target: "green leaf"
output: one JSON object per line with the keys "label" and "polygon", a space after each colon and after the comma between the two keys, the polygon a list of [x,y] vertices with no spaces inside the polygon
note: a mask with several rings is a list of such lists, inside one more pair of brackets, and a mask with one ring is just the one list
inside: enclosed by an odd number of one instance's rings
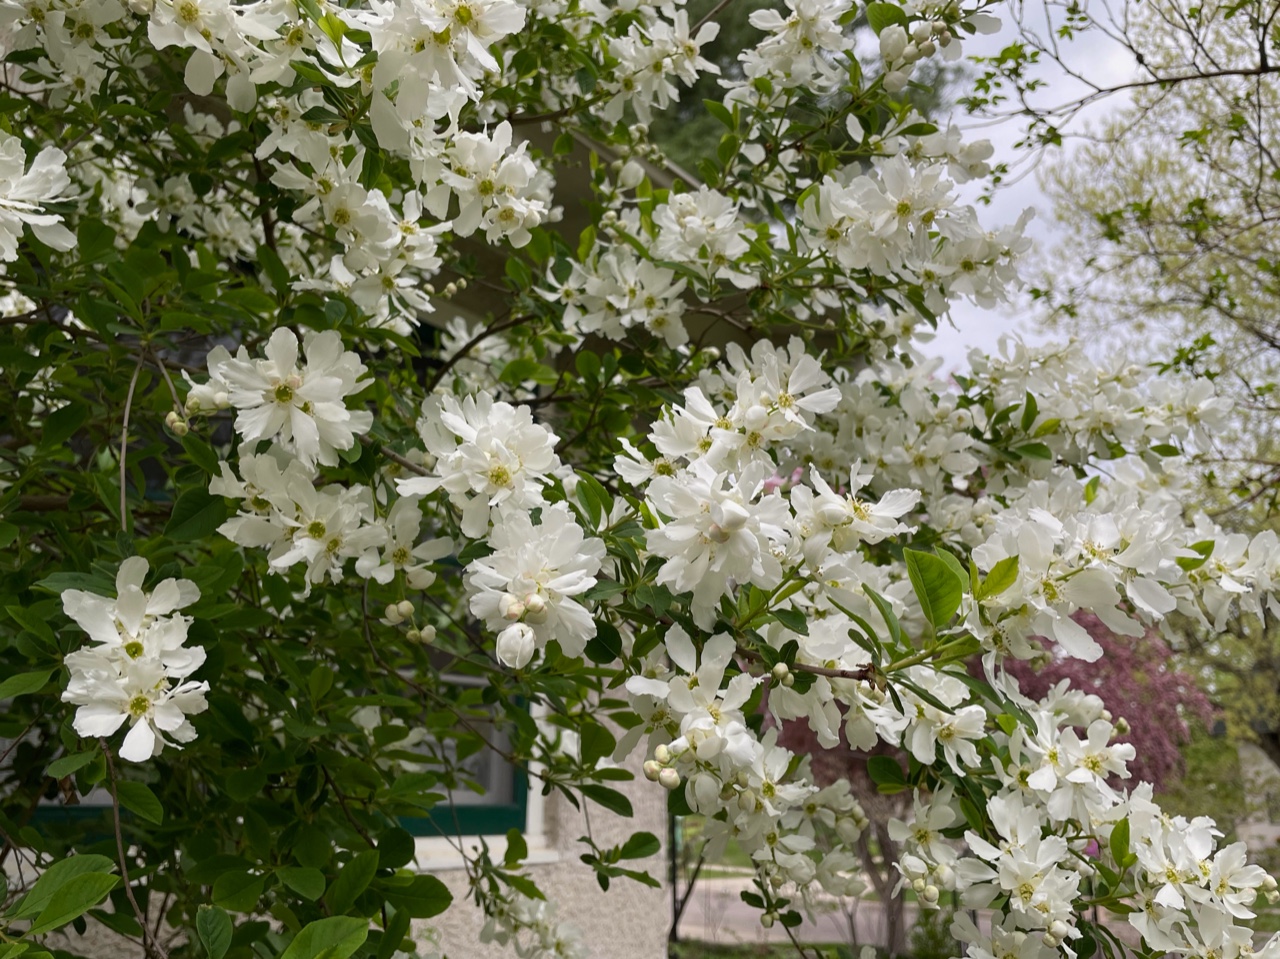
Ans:
{"label": "green leaf", "polygon": [[880,594],[864,582],[863,589],[871,599],[883,618],[889,631],[891,640],[895,646],[901,646],[903,637],[900,623],[893,611],[892,605]]}
{"label": "green leaf", "polygon": [[1025,395],[1025,399],[1023,413],[1021,418],[1020,427],[1023,432],[1029,432],[1038,415],[1038,405],[1035,396],[1028,391]]}
{"label": "green leaf", "polygon": [[385,898],[398,910],[406,913],[413,918],[423,919],[433,917],[445,911],[452,902],[452,894],[444,883],[434,876],[428,875],[417,875],[404,884],[388,882],[385,887]]}
{"label": "green leaf", "polygon": [[904,554],[909,577],[926,617],[935,628],[939,628],[949,622],[959,607],[963,594],[962,581],[949,564],[936,555],[907,549]]}
{"label": "green leaf", "polygon": [[584,765],[593,766],[600,759],[611,754],[617,745],[615,737],[601,724],[589,721],[584,721],[584,725],[580,729],[580,755]]}
{"label": "green leaf", "polygon": [[1109,847],[1113,860],[1122,870],[1126,868],[1128,859],[1130,855],[1130,826],[1128,818],[1117,823],[1113,828],[1110,838]]}
{"label": "green leaf", "polygon": [[514,827],[507,832],[507,848],[503,858],[503,867],[510,868],[518,866],[528,855],[527,843],[519,829]]}
{"label": "green leaf", "polygon": [[619,852],[620,858],[625,859],[641,859],[657,854],[661,849],[661,842],[656,836],[648,832],[639,832],[634,834],[624,843]]}
{"label": "green leaf", "polygon": [[169,521],[164,530],[164,536],[170,540],[188,542],[203,539],[212,535],[227,518],[227,507],[222,497],[213,497],[203,489],[196,488],[183,493],[175,503]]}
{"label": "green leaf", "polygon": [[212,888],[212,902],[232,912],[249,912],[255,909],[265,886],[263,878],[243,871],[234,871],[222,874],[215,881]]}
{"label": "green leaf", "polygon": [[770,614],[780,623],[788,629],[800,635],[808,635],[807,617],[802,611],[792,608],[773,609]]}
{"label": "green leaf", "polygon": [[33,693],[41,689],[49,680],[52,670],[41,671],[24,673],[12,676],[0,683],[0,700],[5,700]]}
{"label": "green leaf", "polygon": [[704,99],[703,103],[708,112],[722,124],[731,131],[736,130],[736,124],[730,111],[722,102],[708,99]]}
{"label": "green leaf", "polygon": [[872,781],[878,786],[906,786],[906,779],[898,761],[888,756],[872,756],[867,761],[867,772]]}
{"label": "green leaf", "polygon": [[330,885],[324,900],[332,913],[339,914],[345,913],[354,903],[356,899],[369,885],[377,871],[379,855],[374,849],[364,851],[351,859],[342,869],[335,880]]}
{"label": "green leaf", "polygon": [[354,917],[336,916],[313,921],[303,928],[280,957],[280,959],[347,959],[366,942],[369,930],[368,920]]}
{"label": "green leaf", "polygon": [[47,775],[55,779],[61,779],[73,773],[87,765],[98,756],[98,750],[93,750],[70,754],[57,759],[46,768]]}
{"label": "green leaf", "polygon": [[979,600],[998,595],[1013,585],[1018,580],[1019,564],[1019,557],[1015,555],[998,561],[992,569],[982,581],[974,594],[975,598]]}
{"label": "green leaf", "polygon": [[314,901],[323,896],[326,886],[326,880],[324,874],[318,869],[314,868],[286,866],[276,869],[276,874],[284,885],[309,901]]}
{"label": "green leaf", "polygon": [[126,780],[116,783],[116,789],[120,804],[144,819],[156,824],[162,824],[164,817],[164,809],[157,797],[147,786],[139,782]]}
{"label": "green leaf", "polygon": [[102,901],[118,881],[118,876],[103,872],[88,872],[69,879],[55,891],[26,934],[31,937],[38,936],[69,923]]}
{"label": "green leaf", "polygon": [[196,920],[197,933],[209,959],[221,959],[228,951],[232,942],[233,927],[231,919],[225,911],[218,907],[202,904],[199,909]]}
{"label": "green leaf", "polygon": [[582,794],[600,805],[621,816],[629,818],[633,816],[633,810],[630,802],[625,795],[611,788],[595,784],[585,784],[579,787]]}
{"label": "green leaf", "polygon": [[909,22],[902,8],[892,3],[874,2],[867,5],[866,12],[868,23],[878,36],[885,27],[895,24],[907,27]]}
{"label": "green leaf", "polygon": [[64,444],[87,419],[89,411],[87,406],[77,403],[72,403],[49,414],[45,419],[40,444],[41,448],[46,449]]}
{"label": "green leaf", "polygon": [[107,857],[98,855],[75,855],[51,864],[22,899],[12,907],[6,915],[9,920],[28,919],[36,916],[43,911],[55,893],[65,884],[75,877],[90,873],[101,872],[114,868],[114,862]]}

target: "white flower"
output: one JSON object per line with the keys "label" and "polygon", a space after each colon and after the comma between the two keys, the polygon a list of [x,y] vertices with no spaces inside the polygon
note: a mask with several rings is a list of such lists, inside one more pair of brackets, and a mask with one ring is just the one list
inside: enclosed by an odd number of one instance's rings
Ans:
{"label": "white flower", "polygon": [[275,438],[309,467],[317,462],[330,466],[338,464],[336,452],[354,447],[356,434],[366,432],[372,424],[372,413],[347,410],[344,397],[362,390],[368,383],[359,379],[367,370],[355,353],[342,350],[342,339],[335,330],[307,334],[303,342],[305,364],[298,366],[298,339],[292,331],[281,327],[273,333],[265,349],[265,359],[252,360],[242,345],[236,356],[222,361],[215,370],[228,385],[230,403],[239,411],[234,425],[246,442]]}
{"label": "white flower", "polygon": [[530,635],[522,630],[511,632],[511,623],[529,626],[538,650],[554,639],[568,656],[578,656],[596,632],[595,623],[587,609],[574,599],[594,586],[606,550],[601,539],[587,539],[564,503],[542,508],[540,523],[535,527],[526,513],[512,513],[489,537],[495,553],[471,563],[467,570],[467,587],[471,593],[470,610],[491,629],[504,631],[507,647],[525,652]]}
{"label": "white flower", "polygon": [[459,401],[450,395],[427,400],[419,429],[428,453],[436,458],[432,476],[397,480],[397,488],[402,495],[428,495],[442,489],[449,493],[451,502],[462,511],[461,528],[465,536],[483,538],[490,523],[492,509],[508,516],[541,505],[547,475],[560,465],[554,450],[556,435],[534,421],[528,408],[495,401],[490,393],[482,392]]}
{"label": "white flower", "polygon": [[62,223],[61,215],[41,212],[44,203],[65,199],[70,180],[65,168],[66,154],[53,147],[47,147],[38,154],[29,169],[25,169],[26,153],[18,136],[5,136],[0,139],[0,259],[11,262],[17,258],[17,246],[25,224],[30,225],[37,239],[56,250],[67,251],[75,246],[75,237]]}

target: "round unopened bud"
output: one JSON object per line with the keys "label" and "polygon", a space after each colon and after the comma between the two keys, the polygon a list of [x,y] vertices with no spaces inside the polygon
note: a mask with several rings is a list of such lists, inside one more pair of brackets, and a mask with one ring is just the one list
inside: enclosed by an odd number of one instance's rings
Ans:
{"label": "round unopened bud", "polygon": [[668,746],[664,744],[659,744],[654,751],[654,756],[658,763],[665,765],[671,761],[671,752]]}
{"label": "round unopened bud", "polygon": [[939,889],[935,886],[930,884],[925,886],[920,895],[923,900],[928,903],[933,904],[937,902],[940,894]]}
{"label": "round unopened bud", "polygon": [[654,782],[658,781],[660,774],[663,770],[662,765],[654,760],[648,760],[643,765],[643,771],[645,776],[649,781]]}
{"label": "round unopened bud", "polygon": [[180,437],[186,435],[188,431],[188,425],[183,415],[176,411],[171,411],[166,415],[165,422],[167,427],[176,435]]}
{"label": "round unopened bud", "polygon": [[722,356],[720,349],[714,346],[705,347],[701,352],[708,358],[709,361],[714,362],[718,361]]}
{"label": "round unopened bud", "polygon": [[526,610],[525,605],[509,593],[504,593],[498,600],[498,609],[500,616],[511,622],[518,622],[524,615]]}
{"label": "round unopened bud", "polygon": [[905,62],[912,63],[916,61],[920,58],[919,47],[914,43],[908,43],[903,49],[901,57]]}
{"label": "round unopened bud", "polygon": [[426,294],[430,296],[434,296],[437,292],[434,284],[430,283],[425,283],[422,288]]}
{"label": "round unopened bud", "polygon": [[457,289],[461,291],[461,290],[465,290],[468,286],[468,281],[464,276],[456,281]]}
{"label": "round unopened bud", "polygon": [[229,394],[225,391],[217,391],[214,396],[214,403],[217,409],[222,410],[228,408],[230,405],[230,399]]}
{"label": "round unopened bud", "polygon": [[947,887],[951,886],[954,879],[954,870],[948,865],[944,863],[936,868],[935,873],[937,880]]}
{"label": "round unopened bud", "polygon": [[731,537],[731,533],[723,528],[718,524],[712,523],[707,532],[707,537],[712,541],[719,544],[727,543]]}
{"label": "round unopened bud", "polygon": [[644,137],[648,135],[649,131],[648,125],[644,123],[636,123],[629,128],[632,135],[636,137]]}
{"label": "round unopened bud", "polygon": [[922,878],[917,878],[911,882],[913,890],[919,894],[923,893],[926,887],[926,881]]}
{"label": "round unopened bud", "polygon": [[397,605],[397,610],[403,618],[407,619],[413,616],[415,609],[413,603],[406,599],[401,601]]}
{"label": "round unopened bud", "polygon": [[616,174],[622,170],[625,165],[623,159],[616,159],[609,164],[609,169]]}
{"label": "round unopened bud", "polygon": [[618,221],[618,215],[616,211],[612,210],[606,210],[601,218],[601,222],[606,225],[612,225]]}
{"label": "round unopened bud", "polygon": [[444,287],[443,296],[448,297],[454,296],[458,291],[458,285],[454,282],[450,282]]}
{"label": "round unopened bud", "polygon": [[384,611],[385,618],[392,624],[398,624],[403,621],[403,617],[399,614],[398,604],[388,604]]}
{"label": "round unopened bud", "polygon": [[189,395],[184,404],[184,410],[187,415],[192,415],[201,411],[201,404],[197,396]]}
{"label": "round unopened bud", "polygon": [[747,409],[744,415],[744,425],[750,431],[757,431],[764,427],[768,421],[769,415],[767,410],[762,406],[758,404],[754,404]]}
{"label": "round unopened bud", "polygon": [[925,21],[919,21],[912,26],[910,34],[913,41],[920,44],[929,39],[932,34],[932,28],[930,23]]}
{"label": "round unopened bud", "polygon": [[883,86],[886,91],[890,93],[897,93],[902,91],[906,86],[908,82],[908,74],[899,70],[895,70],[885,74],[883,78]]}
{"label": "round unopened bud", "polygon": [[793,688],[796,682],[794,673],[788,673],[781,681],[781,685],[785,688]]}
{"label": "round unopened bud", "polygon": [[763,928],[772,928],[776,921],[776,914],[772,912],[766,912],[761,915],[760,921]]}
{"label": "round unopened bud", "polygon": [[919,51],[921,56],[927,58],[932,57],[937,51],[937,45],[931,40],[927,40],[919,44]]}
{"label": "round unopened bud", "polygon": [[1052,949],[1057,948],[1060,944],[1060,940],[1049,932],[1046,932],[1042,937],[1042,943],[1047,947]]}
{"label": "round unopened bud", "polygon": [[949,46],[953,39],[953,36],[948,29],[945,29],[938,34],[938,43],[941,47],[945,48]]}
{"label": "round unopened bud", "polygon": [[1266,891],[1275,891],[1278,885],[1276,879],[1270,875],[1266,875],[1261,884],[1262,888]]}
{"label": "round unopened bud", "polygon": [[681,782],[679,773],[673,768],[667,767],[660,770],[658,781],[662,787],[670,791],[678,788]]}
{"label": "round unopened bud", "polygon": [[1100,713],[1100,717],[1104,720],[1109,722],[1113,720],[1113,715],[1110,710],[1104,708]]}
{"label": "round unopened bud", "polygon": [[421,632],[415,628],[410,628],[406,633],[406,638],[411,642],[418,642],[421,640],[422,636]]}
{"label": "round unopened bud", "polygon": [[1114,723],[1117,735],[1126,735],[1131,731],[1131,727],[1128,721],[1124,717],[1120,717]]}
{"label": "round unopened bud", "polygon": [[539,594],[533,593],[526,597],[524,601],[525,617],[527,621],[537,624],[545,623],[548,616],[548,608],[545,598]]}
{"label": "round unopened bud", "polygon": [[437,633],[436,629],[433,625],[427,624],[422,627],[419,631],[419,641],[425,644],[430,644],[436,639]]}
{"label": "round unopened bud", "polygon": [[940,35],[948,30],[947,24],[943,21],[938,20],[931,23],[931,30],[934,35]]}
{"label": "round unopened bud", "polygon": [[776,681],[781,682],[790,674],[790,669],[786,662],[777,662],[772,669],[772,676]]}
{"label": "round unopened bud", "polygon": [[738,806],[743,812],[752,813],[756,808],[757,798],[753,790],[749,789],[744,789],[738,795]]}

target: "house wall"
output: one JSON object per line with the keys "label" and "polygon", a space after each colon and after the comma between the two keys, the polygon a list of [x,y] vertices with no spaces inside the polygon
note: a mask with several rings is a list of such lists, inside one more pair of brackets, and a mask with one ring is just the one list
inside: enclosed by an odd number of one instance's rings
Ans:
{"label": "house wall", "polygon": [[[639,776],[630,783],[613,783],[632,803],[635,818],[625,819],[592,804],[589,811],[591,830],[598,844],[605,848],[623,843],[633,832],[648,831],[661,839],[664,849],[651,858],[623,864],[630,868],[645,870],[663,884],[657,890],[626,879],[613,880],[607,893],[600,889],[593,870],[578,859],[586,848],[575,840],[587,832],[585,816],[556,793],[547,798],[544,818],[546,837],[541,850],[532,844],[528,873],[556,906],[560,917],[577,928],[588,955],[596,959],[665,959],[671,909],[666,874],[667,815],[665,791]],[[478,942],[484,915],[468,901],[466,873],[456,869],[435,869],[435,873],[451,888],[456,902],[443,916],[416,924],[417,933],[425,939],[434,925],[443,955],[450,959],[493,959],[514,955],[510,949]]]}

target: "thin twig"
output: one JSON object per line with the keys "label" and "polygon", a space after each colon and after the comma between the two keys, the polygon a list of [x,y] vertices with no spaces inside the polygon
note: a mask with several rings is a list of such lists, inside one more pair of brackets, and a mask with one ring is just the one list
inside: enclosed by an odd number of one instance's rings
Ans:
{"label": "thin twig", "polygon": [[122,834],[120,806],[118,796],[116,772],[112,753],[105,739],[98,740],[105,756],[108,772],[108,780],[112,799],[114,828],[119,864],[127,898],[143,933],[142,939],[144,950],[148,956],[156,956],[167,959],[167,954],[163,948],[153,940],[146,917],[135,897],[129,876]]}
{"label": "thin twig", "polygon": [[123,415],[119,458],[120,514],[123,532],[129,533],[129,518],[127,506],[127,463],[128,431],[132,405],[136,386],[144,361],[144,355],[139,355],[128,389]]}

